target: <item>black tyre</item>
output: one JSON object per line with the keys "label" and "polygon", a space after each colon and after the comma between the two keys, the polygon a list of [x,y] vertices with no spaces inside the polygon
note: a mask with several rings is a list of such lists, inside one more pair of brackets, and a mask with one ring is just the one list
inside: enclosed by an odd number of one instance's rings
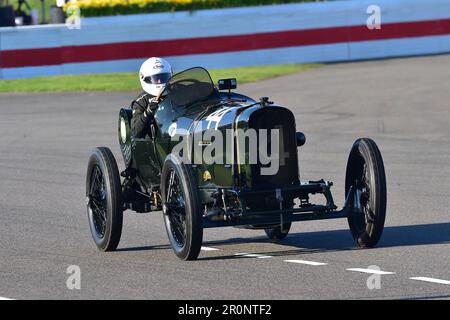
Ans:
{"label": "black tyre", "polygon": [[121,186],[119,174],[116,161],[112,153],[108,148],[100,147],[93,150],[89,159],[87,173],[86,183],[87,211],[91,233],[95,243],[101,251],[112,251],[116,249],[120,241],[122,229],[123,217],[123,206],[121,198]]}
{"label": "black tyre", "polygon": [[378,242],[382,234],[384,227],[386,210],[387,194],[385,171],[382,156],[377,146],[373,140],[367,138],[363,138],[356,141],[351,149],[347,165],[345,190],[347,195],[352,185],[356,191],[360,201],[363,214],[357,214],[348,218],[349,225],[352,235],[358,246],[363,248],[370,247],[374,247]]}
{"label": "black tyre", "polygon": [[274,240],[280,240],[285,239],[288,234],[291,226],[291,222],[286,222],[288,223],[283,223],[283,228],[281,228],[281,225],[273,228],[266,228],[265,231],[266,234],[269,239]]}
{"label": "black tyre", "polygon": [[161,178],[161,191],[165,224],[170,243],[176,255],[183,260],[196,260],[199,254],[201,249],[203,236],[202,215],[202,209],[198,198],[197,183],[193,171],[191,167],[183,164],[177,156],[170,154],[167,157],[163,166]]}

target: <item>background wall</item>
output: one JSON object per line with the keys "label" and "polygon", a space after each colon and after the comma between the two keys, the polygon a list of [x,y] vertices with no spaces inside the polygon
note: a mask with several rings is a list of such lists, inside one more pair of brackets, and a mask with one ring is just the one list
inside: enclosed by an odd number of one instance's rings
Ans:
{"label": "background wall", "polygon": [[178,69],[199,65],[209,68],[218,68],[253,65],[343,61],[450,52],[450,0],[376,0],[376,4],[381,7],[381,30],[369,30],[366,25],[367,9],[374,1],[340,1],[197,11],[109,17],[87,18],[82,20],[81,29],[70,30],[64,25],[0,28],[0,78],[17,78],[50,75],[128,71],[137,71],[142,60],[151,56],[164,56]]}

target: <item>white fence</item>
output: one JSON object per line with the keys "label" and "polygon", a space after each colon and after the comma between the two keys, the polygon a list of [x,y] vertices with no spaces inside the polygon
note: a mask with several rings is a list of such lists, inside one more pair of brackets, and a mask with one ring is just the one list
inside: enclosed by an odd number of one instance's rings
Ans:
{"label": "white fence", "polygon": [[[82,20],[81,29],[72,30],[63,25],[0,28],[0,78],[14,78],[65,74],[136,71],[143,60],[150,56],[164,56],[178,69],[199,65],[209,68],[218,68],[253,65],[344,61],[450,52],[450,0],[445,0],[366,0],[360,1],[339,1],[225,9],[110,17],[88,18]],[[365,24],[369,16],[366,9],[375,2],[381,8],[381,29],[370,30]]]}

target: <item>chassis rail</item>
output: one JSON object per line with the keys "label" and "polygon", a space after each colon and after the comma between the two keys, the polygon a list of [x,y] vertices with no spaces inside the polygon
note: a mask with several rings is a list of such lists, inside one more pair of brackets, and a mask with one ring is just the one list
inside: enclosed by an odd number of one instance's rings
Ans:
{"label": "chassis rail", "polygon": [[[251,190],[247,190],[231,191],[236,193],[242,204],[243,209],[238,212],[232,212],[224,210],[224,220],[212,220],[207,217],[203,217],[203,227],[208,228],[230,226],[259,225],[269,225],[282,224],[286,222],[292,222],[331,219],[347,218],[353,215],[362,214],[358,191],[351,187],[347,195],[343,208],[339,211],[334,203],[330,188],[333,183],[321,181],[302,183],[299,185],[273,189]],[[247,211],[245,208],[246,197],[250,194],[266,194],[269,193],[274,193],[280,206],[279,210]],[[310,204],[294,208],[285,209],[282,207],[283,195],[288,195],[298,197],[310,194],[323,194],[326,200],[326,205],[316,205]],[[231,192],[228,189],[221,192]]]}

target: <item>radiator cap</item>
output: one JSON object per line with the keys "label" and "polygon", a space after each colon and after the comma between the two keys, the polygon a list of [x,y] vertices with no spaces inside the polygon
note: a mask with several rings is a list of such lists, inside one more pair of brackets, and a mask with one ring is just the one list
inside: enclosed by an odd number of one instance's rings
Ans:
{"label": "radiator cap", "polygon": [[271,105],[274,103],[271,101],[269,101],[269,97],[260,97],[260,105],[263,107],[265,107],[269,105]]}

